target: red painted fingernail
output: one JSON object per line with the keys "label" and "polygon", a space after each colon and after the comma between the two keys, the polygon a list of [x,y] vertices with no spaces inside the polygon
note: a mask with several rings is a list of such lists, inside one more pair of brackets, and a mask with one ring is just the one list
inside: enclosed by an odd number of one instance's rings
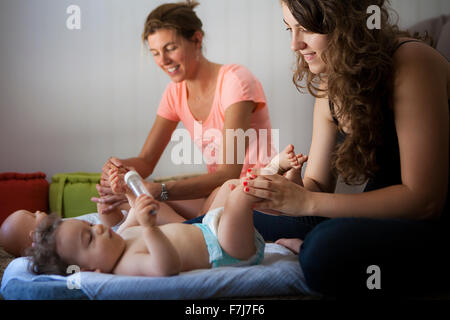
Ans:
{"label": "red painted fingernail", "polygon": [[243,183],[244,186],[247,186],[248,184],[247,180],[246,182],[245,180]]}
{"label": "red painted fingernail", "polygon": [[244,192],[249,192],[249,187],[245,187],[244,190]]}
{"label": "red painted fingernail", "polygon": [[246,171],[250,173],[252,170],[253,169],[249,169]]}

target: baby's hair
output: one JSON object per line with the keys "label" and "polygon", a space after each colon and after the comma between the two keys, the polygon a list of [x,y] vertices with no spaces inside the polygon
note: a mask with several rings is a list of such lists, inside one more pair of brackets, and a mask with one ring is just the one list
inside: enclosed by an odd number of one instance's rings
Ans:
{"label": "baby's hair", "polygon": [[50,274],[67,275],[67,270],[68,264],[64,262],[57,252],[56,239],[56,235],[58,228],[62,223],[62,219],[56,213],[52,213],[43,220],[36,229],[33,235],[33,246],[27,250],[26,255],[30,257],[29,270],[36,274]]}

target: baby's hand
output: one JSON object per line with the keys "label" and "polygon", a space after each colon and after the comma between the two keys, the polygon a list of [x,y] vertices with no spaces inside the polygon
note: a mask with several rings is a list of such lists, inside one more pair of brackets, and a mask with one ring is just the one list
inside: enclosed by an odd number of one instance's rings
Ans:
{"label": "baby's hand", "polygon": [[134,207],[136,218],[141,226],[156,226],[156,214],[151,214],[152,211],[156,212],[159,208],[159,203],[153,198],[143,194],[141,195],[135,200]]}

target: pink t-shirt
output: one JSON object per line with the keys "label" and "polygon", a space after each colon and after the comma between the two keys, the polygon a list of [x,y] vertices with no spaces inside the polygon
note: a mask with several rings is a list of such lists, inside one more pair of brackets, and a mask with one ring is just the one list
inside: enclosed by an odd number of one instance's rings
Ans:
{"label": "pink t-shirt", "polygon": [[[206,120],[202,121],[197,121],[192,114],[188,105],[186,85],[185,81],[178,83],[170,82],[163,95],[157,114],[162,117],[176,122],[181,121],[189,133],[191,138],[201,151],[209,173],[215,172],[219,164],[225,161],[221,157],[223,129],[226,109],[232,105],[244,101],[253,101],[257,107],[251,117],[250,129],[245,132],[249,140],[249,149],[244,153],[245,143],[238,143],[237,154],[238,163],[243,163],[241,177],[246,174],[248,168],[265,166],[277,153],[272,142],[271,125],[265,95],[261,83],[247,68],[234,64],[221,66],[218,76],[212,108]],[[227,149],[227,156],[231,158],[225,163],[233,163],[234,156]],[[231,130],[228,134],[238,134],[238,131]],[[244,133],[241,129],[241,140],[244,141]]]}

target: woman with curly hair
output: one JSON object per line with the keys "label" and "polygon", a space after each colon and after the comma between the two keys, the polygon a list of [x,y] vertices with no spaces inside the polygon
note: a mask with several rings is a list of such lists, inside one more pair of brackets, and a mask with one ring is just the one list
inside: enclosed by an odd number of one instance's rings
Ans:
{"label": "woman with curly hair", "polygon": [[[268,241],[283,237],[279,242],[299,253],[299,261],[308,284],[312,290],[329,295],[353,294],[357,295],[370,294],[382,295],[419,292],[425,289],[436,289],[448,272],[449,265],[446,250],[450,249],[447,200],[449,167],[449,118],[450,66],[448,61],[434,49],[420,40],[411,37],[389,21],[389,12],[384,0],[281,0],[285,26],[292,36],[291,49],[297,54],[296,69],[293,80],[298,89],[306,89],[316,97],[313,121],[313,134],[308,163],[302,185],[292,183],[281,175],[263,175],[255,170],[254,174],[264,178],[247,181],[247,192],[262,199],[254,208],[260,210],[272,209],[281,212],[280,216],[255,218],[256,227]],[[347,184],[361,184],[367,181],[365,192],[358,194],[334,194],[336,181],[339,174]],[[376,4],[380,10],[380,29],[367,28],[368,8]]]}

